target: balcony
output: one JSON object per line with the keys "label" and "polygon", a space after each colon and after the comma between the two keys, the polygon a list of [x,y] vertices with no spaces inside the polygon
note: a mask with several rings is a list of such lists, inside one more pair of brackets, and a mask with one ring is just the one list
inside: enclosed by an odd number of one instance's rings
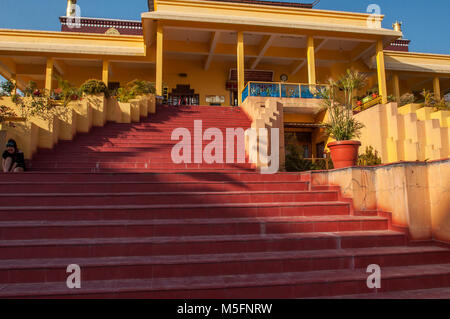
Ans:
{"label": "balcony", "polygon": [[242,93],[242,99],[243,103],[254,103],[263,105],[266,100],[270,98],[278,100],[283,105],[285,113],[316,114],[322,109],[322,101],[318,96],[314,94],[315,91],[325,87],[324,85],[314,85],[295,83],[267,82],[254,82],[252,81],[247,83]]}

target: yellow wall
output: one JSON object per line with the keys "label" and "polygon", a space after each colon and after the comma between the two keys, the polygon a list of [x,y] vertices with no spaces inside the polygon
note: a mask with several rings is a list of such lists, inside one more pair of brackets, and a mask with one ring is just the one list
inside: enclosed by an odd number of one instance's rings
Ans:
{"label": "yellow wall", "polygon": [[[206,95],[217,95],[226,97],[224,105],[231,105],[230,100],[230,93],[226,89],[226,85],[229,75],[229,70],[236,67],[236,63],[231,62],[227,63],[212,62],[209,69],[206,72],[203,68],[203,61],[164,60],[163,82],[167,84],[169,92],[176,87],[177,84],[190,84],[191,89],[194,89],[196,93],[200,94],[200,105],[208,105],[206,102]],[[180,77],[178,73],[186,73],[188,77]]]}
{"label": "yellow wall", "polygon": [[378,210],[392,213],[393,225],[407,227],[413,240],[426,240],[433,239],[450,242],[450,198],[449,194],[450,184],[450,159],[428,163],[418,162],[401,163],[375,167],[363,167],[342,169],[325,172],[311,172],[312,185],[333,185],[340,186],[344,196],[353,199],[354,210]]}
{"label": "yellow wall", "polygon": [[378,105],[355,115],[356,119],[365,125],[360,138],[362,145],[359,151],[364,151],[366,146],[372,146],[378,151],[382,159],[383,163],[390,163],[399,161],[434,160],[450,157],[450,129],[447,124],[450,114],[444,111],[434,112],[433,108],[419,108],[421,105],[405,106],[399,109],[396,103],[390,103],[385,105]]}

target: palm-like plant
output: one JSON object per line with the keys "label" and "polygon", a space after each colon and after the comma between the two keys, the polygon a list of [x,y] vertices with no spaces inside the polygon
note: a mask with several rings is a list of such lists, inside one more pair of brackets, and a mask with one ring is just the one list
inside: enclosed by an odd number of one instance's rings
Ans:
{"label": "palm-like plant", "polygon": [[[328,123],[325,123],[325,128],[328,134],[338,141],[351,140],[356,137],[360,137],[360,132],[364,125],[356,120],[353,116],[353,98],[356,91],[365,87],[367,79],[365,75],[359,72],[351,70],[347,70],[345,74],[337,81],[330,79],[327,86],[319,90],[318,95],[322,98],[324,105],[328,111],[329,117]],[[338,90],[343,91],[343,97],[339,96],[337,93]]]}

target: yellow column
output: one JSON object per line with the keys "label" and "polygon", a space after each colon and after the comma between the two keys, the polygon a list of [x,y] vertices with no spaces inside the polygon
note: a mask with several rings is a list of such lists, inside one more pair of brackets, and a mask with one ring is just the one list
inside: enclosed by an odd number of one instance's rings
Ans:
{"label": "yellow column", "polygon": [[314,37],[312,36],[308,36],[307,43],[307,53],[308,73],[308,83],[311,84],[316,84],[316,73],[315,56]]}
{"label": "yellow column", "polygon": [[244,89],[245,79],[245,71],[244,44],[244,35],[242,31],[237,32],[237,61],[238,93],[238,101],[239,107],[242,103],[242,93]]}
{"label": "yellow column", "polygon": [[394,91],[395,97],[397,102],[400,102],[400,87],[399,78],[398,74],[394,74],[393,78],[394,84]]}
{"label": "yellow column", "polygon": [[440,82],[439,77],[435,77],[433,80],[433,85],[435,98],[439,100],[441,99],[440,86]]}
{"label": "yellow column", "polygon": [[109,77],[109,61],[107,60],[103,60],[102,76],[102,80],[108,87]]}
{"label": "yellow column", "polygon": [[46,69],[45,85],[45,89],[50,93],[52,91],[53,87],[53,77],[54,63],[54,59],[52,58],[47,58]]}
{"label": "yellow column", "polygon": [[378,79],[379,93],[382,97],[382,104],[386,104],[388,100],[387,97],[386,73],[385,71],[384,48],[382,39],[377,41],[376,50],[377,67]]}
{"label": "yellow column", "polygon": [[159,97],[163,95],[163,29],[162,25],[158,24],[157,31],[156,52],[156,93]]}

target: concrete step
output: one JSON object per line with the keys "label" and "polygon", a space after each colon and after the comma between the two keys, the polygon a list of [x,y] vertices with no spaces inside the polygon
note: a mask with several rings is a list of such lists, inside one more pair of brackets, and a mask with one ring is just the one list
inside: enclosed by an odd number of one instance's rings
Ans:
{"label": "concrete step", "polygon": [[57,206],[53,205],[41,206],[0,206],[0,221],[50,220],[95,220],[102,219],[106,220],[115,219],[127,220],[132,219],[136,220],[151,219],[177,219],[210,218],[231,218],[254,217],[266,217],[313,216],[340,215],[350,215],[350,206],[348,202],[316,202],[276,203],[270,202],[268,203],[237,203],[181,204],[151,205],[109,205],[73,206],[65,205]]}
{"label": "concrete step", "polygon": [[210,236],[217,235],[278,234],[301,233],[346,231],[381,230],[388,230],[388,219],[379,217],[360,217],[339,215],[337,216],[312,216],[269,217],[247,218],[170,219],[122,220],[82,220],[54,221],[50,220],[32,221],[0,221],[0,239],[5,240],[30,239],[83,238],[141,237],[160,236]]}
{"label": "concrete step", "polygon": [[125,256],[174,255],[210,254],[283,251],[358,248],[400,246],[405,245],[406,241],[405,235],[398,232],[384,230],[382,231],[361,231],[287,234],[200,236],[126,237],[108,238],[33,239],[29,240],[4,240],[0,242],[0,259],[68,258],[103,257]]}
{"label": "concrete step", "polygon": [[12,283],[65,282],[67,275],[66,270],[68,265],[73,264],[81,265],[83,281],[97,280],[169,278],[180,277],[237,275],[292,272],[366,268],[370,264],[378,264],[382,269],[386,267],[420,265],[431,265],[437,262],[450,263],[450,250],[436,247],[380,247],[378,248],[341,249],[313,251],[285,251],[221,254],[183,255],[161,256],[131,256],[123,257],[32,259],[0,260],[0,280],[3,284]]}
{"label": "concrete step", "polygon": [[137,297],[161,299],[172,299],[176,298],[185,299],[213,299],[217,298],[226,299],[231,298],[246,299],[250,298],[254,299],[267,298],[275,299],[286,298],[299,298],[333,296],[348,294],[376,293],[386,291],[414,290],[432,288],[447,288],[450,284],[450,264],[436,264],[434,265],[420,265],[383,268],[383,287],[379,290],[372,290],[367,287],[367,276],[366,269],[347,269],[304,272],[293,272],[258,274],[164,278],[138,279],[131,279],[83,281],[81,289],[68,289],[65,281],[48,283],[6,284],[0,292],[0,297],[51,297],[130,298]]}
{"label": "concrete step", "polygon": [[61,182],[108,182],[112,183],[119,182],[141,182],[145,181],[160,182],[201,182],[206,181],[229,182],[247,182],[251,181],[255,182],[268,181],[300,181],[301,174],[296,173],[261,174],[254,171],[248,172],[231,171],[226,173],[220,172],[214,172],[182,171],[175,173],[119,173],[77,173],[65,171],[66,172],[27,172],[20,174],[10,174],[0,173],[0,182],[12,183],[29,182],[52,182],[56,181]]}
{"label": "concrete step", "polygon": [[5,194],[9,194],[14,193],[18,194],[22,193],[26,194],[31,193],[94,193],[99,191],[116,193],[125,192],[213,192],[236,191],[307,191],[309,186],[307,182],[287,181],[262,181],[250,182],[228,181],[223,182],[215,181],[186,181],[182,183],[178,182],[148,181],[135,182],[131,181],[115,181],[112,183],[107,181],[91,182],[86,181],[84,182],[48,182],[45,181],[41,182],[0,182],[0,193]]}

